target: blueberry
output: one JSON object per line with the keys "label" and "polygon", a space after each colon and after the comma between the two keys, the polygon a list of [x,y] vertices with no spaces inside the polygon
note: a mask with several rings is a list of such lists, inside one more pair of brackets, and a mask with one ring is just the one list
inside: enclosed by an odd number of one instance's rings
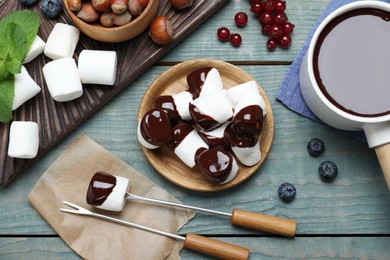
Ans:
{"label": "blueberry", "polygon": [[30,6],[34,5],[39,1],[37,0],[19,0],[20,3],[25,6]]}
{"label": "blueberry", "polygon": [[295,198],[296,192],[296,188],[290,183],[286,182],[286,183],[281,184],[278,189],[278,194],[281,199],[285,202],[290,202]]}
{"label": "blueberry", "polygon": [[321,163],[319,167],[319,174],[321,179],[326,182],[331,182],[337,177],[338,171],[337,165],[334,162],[330,161],[325,161]]}
{"label": "blueberry", "polygon": [[43,0],[42,5],[42,10],[43,14],[50,18],[54,18],[58,16],[63,10],[63,1],[61,0]]}
{"label": "blueberry", "polygon": [[308,142],[307,147],[307,149],[310,155],[314,157],[317,157],[323,153],[325,149],[325,146],[322,140],[318,138],[313,138]]}

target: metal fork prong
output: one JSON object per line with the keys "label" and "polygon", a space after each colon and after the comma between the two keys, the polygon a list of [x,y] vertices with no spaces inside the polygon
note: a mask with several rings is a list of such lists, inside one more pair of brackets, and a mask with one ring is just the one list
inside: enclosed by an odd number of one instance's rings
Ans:
{"label": "metal fork prong", "polygon": [[92,213],[88,210],[82,207],[72,203],[65,201],[63,201],[64,204],[69,206],[75,209],[67,209],[61,208],[60,210],[65,212],[77,214],[90,214]]}

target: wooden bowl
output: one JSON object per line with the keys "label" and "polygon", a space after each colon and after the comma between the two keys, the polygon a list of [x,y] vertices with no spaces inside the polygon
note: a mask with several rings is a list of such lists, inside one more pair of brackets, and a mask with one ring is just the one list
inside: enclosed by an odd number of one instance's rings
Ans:
{"label": "wooden bowl", "polygon": [[137,17],[127,24],[122,26],[111,27],[109,28],[102,26],[99,22],[91,23],[87,23],[78,18],[75,12],[74,12],[69,9],[68,0],[64,0],[65,9],[72,21],[79,29],[82,32],[91,38],[99,41],[106,42],[120,42],[128,40],[133,38],[137,36],[145,30],[156,15],[159,3],[160,0],[150,0],[147,6],[140,16]]}
{"label": "wooden bowl", "polygon": [[[156,170],[163,176],[170,181],[182,187],[192,190],[206,192],[223,190],[234,187],[246,180],[254,174],[264,162],[268,155],[273,141],[274,133],[274,118],[272,109],[269,100],[260,85],[258,84],[260,92],[266,104],[267,112],[262,133],[259,139],[262,157],[259,163],[251,167],[245,166],[239,163],[240,168],[238,174],[231,182],[221,185],[210,183],[197,167],[190,168],[182,162],[169,147],[165,146],[152,150],[142,147],[144,154]],[[206,59],[198,59],[184,62],[174,66],[159,76],[152,84],[146,92],[141,102],[138,115],[138,121],[139,123],[145,113],[154,107],[154,102],[155,98],[161,95],[171,95],[188,89],[186,78],[189,73],[199,68],[207,66],[217,68],[221,75],[224,85],[226,89],[253,79],[249,74],[234,65],[221,61]]]}

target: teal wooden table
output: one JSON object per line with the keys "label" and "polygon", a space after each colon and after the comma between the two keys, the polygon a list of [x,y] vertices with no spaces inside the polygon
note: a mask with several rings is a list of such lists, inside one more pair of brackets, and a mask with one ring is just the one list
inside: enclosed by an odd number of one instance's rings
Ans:
{"label": "teal wooden table", "polygon": [[[275,100],[275,96],[292,62],[302,47],[314,23],[329,4],[331,0],[287,1],[287,14],[296,27],[293,36],[293,45],[287,50],[279,48],[273,52],[268,52],[265,46],[266,37],[260,33],[260,24],[251,17],[247,26],[241,29],[235,28],[233,18],[238,11],[250,13],[248,0],[232,0],[191,34],[162,59],[149,69],[108,104],[83,124],[33,166],[0,191],[0,259],[75,259],[79,258],[64,242],[29,203],[26,197],[40,177],[70,143],[82,134],[86,134],[99,144],[146,176],[185,203],[228,212],[236,208],[292,218],[298,221],[297,236],[293,239],[231,226],[228,221],[223,221],[218,217],[198,213],[179,233],[184,234],[191,232],[243,245],[251,249],[251,259],[268,259],[309,258],[324,259],[328,258],[349,259],[390,259],[390,196],[374,151],[367,148],[367,144],[344,135],[337,131],[296,114]],[[268,158],[259,171],[247,181],[232,189],[215,193],[199,193],[183,189],[169,182],[156,172],[146,159],[137,142],[136,131],[138,107],[147,88],[157,76],[177,63],[196,58],[210,58],[227,61],[238,66],[251,75],[260,83],[271,101],[275,119],[275,138]],[[227,43],[223,44],[216,39],[216,29],[226,25],[242,35],[243,43],[238,49]],[[339,175],[334,183],[325,183],[319,179],[317,169],[323,160],[332,160],[338,165]],[[277,189],[282,182],[292,182],[297,190],[296,199],[291,203],[284,203],[278,198]],[[320,158],[309,157],[305,146],[311,137],[319,137],[325,142],[326,151]],[[181,253],[182,259],[208,259],[207,257],[184,249]],[[115,117],[115,124],[106,123],[111,119]]]}

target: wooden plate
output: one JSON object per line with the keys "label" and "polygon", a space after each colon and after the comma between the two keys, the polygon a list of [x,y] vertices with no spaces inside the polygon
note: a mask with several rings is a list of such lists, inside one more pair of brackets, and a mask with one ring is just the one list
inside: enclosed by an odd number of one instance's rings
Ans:
{"label": "wooden plate", "polygon": [[[268,155],[273,141],[274,133],[274,118],[272,109],[269,101],[263,90],[259,85],[260,92],[266,104],[267,112],[262,133],[259,140],[262,157],[261,161],[252,167],[247,167],[239,164],[240,169],[236,177],[229,183],[220,185],[211,183],[205,178],[197,167],[190,168],[182,162],[173,152],[169,147],[164,146],[154,150],[150,150],[142,147],[144,154],[156,170],[163,176],[170,181],[182,187],[192,190],[206,192],[223,190],[234,187],[246,180],[254,174],[264,162]],[[177,65],[166,71],[155,80],[146,92],[141,102],[138,117],[138,123],[147,111],[154,107],[154,102],[155,98],[161,95],[171,95],[188,89],[186,78],[189,73],[199,68],[207,66],[217,68],[221,75],[224,85],[226,89],[250,80],[255,80],[251,76],[241,69],[231,64],[221,61],[206,59],[198,59],[184,62]]]}

